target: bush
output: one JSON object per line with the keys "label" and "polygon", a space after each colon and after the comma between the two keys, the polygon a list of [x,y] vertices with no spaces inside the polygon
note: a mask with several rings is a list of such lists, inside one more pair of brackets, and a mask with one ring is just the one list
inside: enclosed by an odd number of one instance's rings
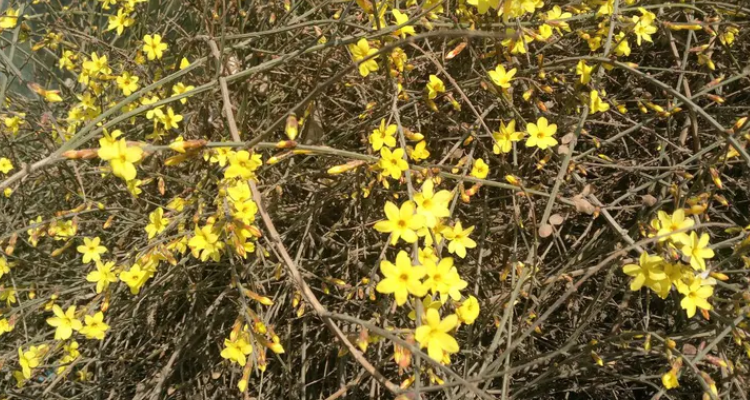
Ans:
{"label": "bush", "polygon": [[750,240],[748,126],[748,7],[742,3],[605,0],[309,1],[101,0],[39,1],[11,2],[0,18],[2,44],[0,182],[3,233],[0,237],[0,389],[6,398],[300,398],[482,398],[744,398],[748,382]]}

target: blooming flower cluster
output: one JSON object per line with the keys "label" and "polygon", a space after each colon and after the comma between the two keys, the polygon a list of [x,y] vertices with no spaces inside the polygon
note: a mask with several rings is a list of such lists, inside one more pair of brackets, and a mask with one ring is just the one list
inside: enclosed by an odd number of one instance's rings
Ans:
{"label": "blooming flower cluster", "polygon": [[[636,263],[623,266],[623,272],[633,278],[630,284],[631,291],[637,291],[647,286],[664,300],[669,294],[673,287],[683,296],[680,305],[691,319],[695,314],[697,308],[706,311],[713,309],[707,300],[713,295],[716,280],[708,275],[706,260],[714,258],[714,252],[709,247],[709,236],[704,233],[699,236],[695,231],[687,232],[695,223],[692,219],[686,217],[683,209],[678,209],[671,216],[663,211],[658,211],[658,218],[653,219],[650,224],[650,235],[658,238],[657,252],[678,255],[677,259],[663,257],[657,254],[651,255],[644,251]],[[679,254],[672,253],[679,249]]]}

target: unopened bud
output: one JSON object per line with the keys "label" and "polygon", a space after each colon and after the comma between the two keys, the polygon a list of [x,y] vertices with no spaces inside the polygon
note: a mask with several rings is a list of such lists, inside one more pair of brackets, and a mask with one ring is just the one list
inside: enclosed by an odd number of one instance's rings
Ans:
{"label": "unopened bud", "polygon": [[98,156],[98,149],[82,149],[80,150],[72,150],[64,152],[62,156],[69,159],[92,159]]}
{"label": "unopened bud", "polygon": [[287,136],[291,141],[295,140],[298,134],[298,129],[299,127],[297,119],[295,114],[292,114],[287,117],[285,129],[285,132]]}
{"label": "unopened bud", "polygon": [[365,162],[361,160],[354,160],[345,164],[332,167],[328,169],[327,173],[331,175],[336,175],[341,174],[356,168],[365,164]]}

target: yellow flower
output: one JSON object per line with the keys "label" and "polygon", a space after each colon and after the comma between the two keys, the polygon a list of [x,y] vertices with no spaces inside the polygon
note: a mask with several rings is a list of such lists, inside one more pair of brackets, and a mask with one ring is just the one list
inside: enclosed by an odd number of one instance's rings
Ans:
{"label": "yellow flower", "polygon": [[379,161],[379,167],[383,170],[385,175],[397,180],[400,179],[402,172],[407,170],[409,167],[407,162],[404,158],[404,150],[400,148],[395,149],[392,153],[386,146],[380,149],[381,158]]}
{"label": "yellow flower", "polygon": [[[175,84],[172,89],[173,93],[173,96],[177,96],[195,89],[196,88],[192,85],[184,85],[184,84],[180,82],[176,84]],[[186,104],[187,100],[187,98],[181,98],[180,100],[181,104]]]}
{"label": "yellow flower", "polygon": [[596,16],[610,15],[613,13],[614,9],[614,1],[616,0],[605,0],[601,5],[597,12]]}
{"label": "yellow flower", "polygon": [[14,28],[17,24],[20,14],[20,9],[8,8],[4,16],[0,17],[0,29],[10,29]]}
{"label": "yellow flower", "polygon": [[110,74],[111,70],[108,65],[107,55],[98,56],[96,52],[92,52],[91,56],[91,60],[85,61],[83,63],[83,68],[90,76],[94,77],[100,74]]}
{"label": "yellow flower", "polygon": [[105,336],[105,332],[109,329],[109,325],[103,321],[104,316],[102,312],[100,311],[91,316],[87,315],[84,317],[85,325],[80,331],[81,334],[85,335],[87,339],[94,339],[103,340]]}
{"label": "yellow flower", "polygon": [[535,146],[542,150],[549,148],[558,144],[557,140],[553,137],[557,130],[557,124],[548,124],[548,120],[544,117],[540,117],[536,124],[532,123],[528,123],[526,129],[529,134],[529,137],[526,142],[526,147],[533,147]]}
{"label": "yellow flower", "polygon": [[633,16],[631,19],[634,25],[633,27],[633,31],[637,37],[637,44],[640,46],[642,43],[642,39],[648,42],[652,42],[651,34],[656,33],[658,29],[652,25],[655,19],[655,14],[649,12],[642,8],[638,8],[642,14],[641,16]]}
{"label": "yellow flower", "polygon": [[260,154],[252,154],[245,150],[243,150],[238,152],[230,154],[228,157],[229,165],[224,174],[225,178],[229,179],[238,177],[245,180],[250,179],[255,177],[255,171],[262,165],[261,156]]}
{"label": "yellow flower", "polygon": [[[397,9],[393,9],[392,13],[395,18],[397,27],[403,25],[407,23],[409,19],[408,15],[403,13]],[[405,25],[393,33],[404,38],[408,35],[415,35],[416,33],[414,27],[412,26]],[[384,9],[386,7],[381,7]]]}
{"label": "yellow flower", "polygon": [[527,44],[533,42],[533,37],[529,36],[522,32],[518,33],[515,29],[507,28],[506,31],[506,35],[508,38],[501,41],[502,46],[510,49],[511,54],[527,54]]}
{"label": "yellow flower", "polygon": [[679,386],[678,378],[675,371],[674,370],[670,370],[670,371],[662,375],[662,383],[664,387],[668,390],[675,388]]}
{"label": "yellow flower", "polygon": [[[369,42],[366,39],[362,38],[355,44],[350,44],[348,47],[351,53],[354,62],[359,62],[372,55],[377,53],[377,49],[370,48]],[[359,71],[361,76],[365,77],[369,75],[369,73],[377,71],[379,67],[376,60],[378,56],[372,58],[359,64]]]}
{"label": "yellow flower", "polygon": [[134,18],[130,18],[129,13],[124,9],[122,8],[118,10],[117,15],[109,16],[108,19],[108,28],[104,31],[116,30],[118,35],[122,35],[125,28],[132,26],[135,22]]}
{"label": "yellow flower", "polygon": [[461,279],[455,266],[453,258],[449,257],[445,257],[437,263],[430,260],[424,263],[427,278],[424,283],[425,287],[430,290],[432,294],[439,295],[443,304],[447,301],[449,297],[456,301],[461,299],[460,291],[466,288],[469,283]]}
{"label": "yellow flower", "polygon": [[429,75],[429,83],[425,86],[428,93],[428,99],[435,99],[439,93],[445,92],[445,86],[443,82],[440,78],[435,75]]}
{"label": "yellow flower", "polygon": [[183,116],[179,114],[175,114],[173,109],[169,106],[166,113],[163,113],[160,119],[163,124],[165,129],[178,129],[179,127],[178,123],[183,120]]}
{"label": "yellow flower", "polygon": [[625,56],[629,56],[631,53],[631,49],[628,42],[625,32],[619,32],[614,39],[617,44],[614,50],[616,55],[621,57]]}
{"label": "yellow flower", "polygon": [[485,14],[491,8],[495,10],[499,8],[500,4],[500,0],[466,0],[467,4],[471,5],[476,7],[479,14]]}
{"label": "yellow flower", "polygon": [[25,123],[24,119],[26,115],[25,113],[17,113],[17,115],[12,117],[8,116],[4,118],[3,122],[6,127],[15,136],[19,131],[21,125]]}
{"label": "yellow flower", "polygon": [[14,328],[14,324],[13,326],[7,319],[3,318],[4,319],[0,319],[0,336],[4,335],[3,334],[11,332]]}
{"label": "yellow flower", "polygon": [[8,288],[9,289],[0,290],[0,301],[5,301],[8,306],[17,302],[16,291],[16,290]]}
{"label": "yellow flower", "polygon": [[688,318],[692,318],[696,312],[696,307],[705,310],[711,310],[712,306],[707,300],[713,293],[713,286],[705,285],[705,281],[699,277],[695,277],[691,283],[678,289],[679,292],[685,296],[680,303],[681,307],[686,310]]}
{"label": "yellow flower", "polygon": [[84,244],[77,247],[77,251],[83,255],[83,259],[82,261],[84,264],[93,261],[101,261],[101,255],[108,251],[105,246],[100,245],[101,240],[98,236],[92,239],[88,238],[83,238]]}
{"label": "yellow flower", "polygon": [[134,92],[138,90],[139,84],[138,86],[139,77],[132,75],[125,70],[122,75],[116,78],[117,85],[122,91],[125,96],[129,96]]}
{"label": "yellow flower", "polygon": [[426,159],[430,156],[430,152],[426,148],[426,143],[423,139],[422,141],[418,142],[413,149],[410,147],[407,148],[409,155],[411,159],[418,162],[422,160]]}
{"label": "yellow flower", "polygon": [[492,134],[495,141],[493,145],[493,154],[508,153],[512,150],[513,143],[521,140],[524,136],[524,132],[516,132],[515,127],[515,120],[511,120],[507,126],[501,121],[500,131]]}
{"label": "yellow flower", "polygon": [[[161,119],[163,116],[163,110],[162,112],[163,105],[148,110],[146,113],[146,119],[151,120],[154,118]],[[157,96],[153,96],[150,98],[144,96],[141,100],[141,105],[149,105],[157,102],[161,99]]]}
{"label": "yellow flower", "polygon": [[29,350],[24,352],[20,346],[18,349],[18,353],[19,363],[22,369],[22,374],[23,378],[28,379],[31,377],[31,373],[32,369],[36,368],[40,363],[40,358],[46,350],[46,346],[30,346]]}
{"label": "yellow flower", "polygon": [[690,242],[690,238],[687,232],[672,233],[673,232],[691,227],[694,225],[694,221],[689,218],[685,218],[684,210],[680,208],[675,211],[672,216],[661,210],[657,213],[659,225],[657,236],[664,236],[659,239],[660,242],[670,240],[678,245],[680,243],[685,244]]}
{"label": "yellow flower", "polygon": [[602,100],[599,96],[598,90],[592,90],[590,93],[590,107],[592,115],[598,112],[605,112],[610,109],[610,105]]}
{"label": "yellow flower", "polygon": [[117,1],[118,0],[98,0],[102,3],[102,7],[104,10],[108,10],[110,9],[110,5],[116,5]]}
{"label": "yellow flower", "polygon": [[426,293],[427,288],[421,283],[420,279],[425,276],[425,268],[421,266],[412,266],[408,253],[402,250],[397,254],[395,267],[391,262],[384,260],[380,262],[380,270],[385,279],[381,280],[376,287],[376,291],[383,294],[394,294],[397,305],[401,306],[405,303],[409,294],[422,298]]}
{"label": "yellow flower", "polygon": [[180,70],[182,70],[190,66],[190,63],[188,59],[184,57],[181,60],[179,67]]}
{"label": "yellow flower", "polygon": [[75,318],[75,314],[76,306],[70,306],[64,313],[59,305],[54,305],[52,308],[55,317],[48,318],[46,321],[51,326],[56,328],[54,339],[57,340],[66,340],[72,336],[73,331],[79,331],[82,327],[81,321]]}
{"label": "yellow flower", "polygon": [[163,208],[159,207],[149,215],[149,219],[150,223],[145,227],[149,239],[153,238],[156,235],[164,231],[166,227],[169,222],[169,219],[163,217]]}
{"label": "yellow flower", "polygon": [[14,169],[14,167],[11,161],[7,158],[3,157],[4,158],[0,158],[0,170],[3,174],[7,174],[9,172]]}
{"label": "yellow flower", "polygon": [[100,293],[109,286],[110,282],[111,283],[117,282],[117,277],[113,271],[112,273],[112,267],[114,266],[114,262],[109,262],[103,263],[100,261],[96,261],[96,271],[92,271],[87,275],[86,280],[93,283],[96,282],[96,293]]}
{"label": "yellow flower", "polygon": [[489,172],[489,167],[482,158],[480,158],[475,160],[470,175],[476,178],[481,179],[486,178]]}
{"label": "yellow flower", "polygon": [[505,66],[498,64],[495,69],[488,71],[488,75],[494,84],[504,89],[510,88],[511,82],[518,69],[514,68],[506,72]]}
{"label": "yellow flower", "polygon": [[10,266],[11,266],[7,261],[5,257],[1,256],[0,257],[0,279],[6,274],[10,273]]}
{"label": "yellow flower", "polygon": [[[254,222],[258,209],[257,204],[253,200],[248,197],[248,198],[240,200],[233,200],[232,203],[233,211],[232,216],[240,220],[244,223],[248,225]],[[241,185],[244,183],[245,188],[248,185],[244,182],[240,184]]]}
{"label": "yellow flower", "polygon": [[476,247],[476,242],[468,236],[474,231],[474,226],[464,229],[463,229],[460,221],[457,221],[453,228],[447,227],[442,232],[445,237],[450,241],[448,249],[450,253],[455,254],[464,259],[466,255],[466,248],[471,249]]}
{"label": "yellow flower", "polygon": [[645,252],[640,255],[639,264],[627,264],[623,266],[623,271],[625,274],[634,278],[631,282],[630,287],[631,291],[638,291],[645,285],[651,287],[656,282],[668,281],[667,276],[663,268],[664,261],[662,257],[656,255],[652,256]]}
{"label": "yellow flower", "polygon": [[588,84],[591,79],[591,73],[594,67],[592,66],[588,66],[585,60],[580,60],[576,67],[576,74],[580,76],[579,80],[581,84]]}
{"label": "yellow flower", "polygon": [[719,39],[722,44],[731,47],[735,41],[735,37],[739,32],[739,28],[733,26],[729,26],[725,28],[723,33],[719,35]]}
{"label": "yellow flower", "polygon": [[437,255],[434,248],[427,246],[429,247],[419,248],[418,254],[418,258],[419,262],[423,265],[428,262],[436,263],[440,261]]}
{"label": "yellow flower", "polygon": [[559,20],[567,19],[572,17],[572,14],[568,12],[562,12],[561,8],[556,4],[551,10],[549,10],[544,18],[548,23],[543,24],[540,28],[540,32],[545,39],[551,37],[553,25],[559,34],[562,34],[561,30],[570,31],[570,28],[567,22]]}
{"label": "yellow flower", "polygon": [[461,322],[470,325],[474,323],[479,314],[480,310],[480,306],[478,300],[474,296],[470,296],[467,300],[463,301],[460,307],[456,311],[458,317]]}
{"label": "yellow flower", "polygon": [[708,234],[703,234],[699,237],[694,231],[690,233],[688,241],[684,242],[681,249],[682,253],[690,258],[690,264],[692,268],[698,271],[704,271],[706,268],[706,264],[705,259],[709,259],[714,257],[714,251],[707,247],[709,242],[709,238]]}
{"label": "yellow flower", "polygon": [[144,41],[143,50],[147,55],[148,60],[161,59],[164,51],[166,51],[168,47],[166,43],[162,43],[160,35],[156,34],[152,36],[150,35],[145,35],[143,39]]}
{"label": "yellow flower", "polygon": [[219,261],[221,255],[220,252],[224,245],[219,239],[218,233],[214,232],[214,228],[212,224],[208,224],[201,228],[195,226],[195,235],[188,241],[188,245],[191,249],[193,257],[202,259],[200,261],[205,261],[209,258],[215,261]]}
{"label": "yellow flower", "polygon": [[137,295],[142,287],[145,283],[153,274],[149,271],[144,269],[138,264],[134,264],[129,270],[121,272],[118,278],[123,282],[129,287],[132,294]]}
{"label": "yellow flower", "polygon": [[371,144],[374,151],[379,151],[384,145],[390,148],[396,147],[396,141],[395,134],[397,131],[397,125],[391,124],[386,127],[386,123],[385,119],[381,119],[381,122],[379,128],[376,128],[369,137],[369,141]]}
{"label": "yellow flower", "polygon": [[133,196],[137,198],[139,196],[138,195],[142,193],[142,189],[139,189],[143,182],[139,179],[134,179],[126,182],[128,192]]}
{"label": "yellow flower", "polygon": [[134,179],[137,173],[134,163],[141,159],[143,151],[140,147],[134,146],[128,146],[124,138],[111,145],[104,146],[99,149],[98,154],[102,160],[109,161],[113,174],[127,181]]}
{"label": "yellow flower", "polygon": [[221,357],[236,363],[244,367],[246,363],[246,356],[251,354],[253,350],[252,345],[248,343],[242,335],[234,340],[225,339],[224,346],[225,346],[221,353]]}
{"label": "yellow flower", "polygon": [[417,241],[418,237],[416,231],[422,228],[425,224],[425,220],[423,216],[416,213],[416,207],[414,202],[410,201],[404,202],[399,209],[394,203],[387,201],[384,208],[387,219],[375,223],[374,229],[382,233],[391,233],[391,244],[395,245],[400,237],[407,243],[413,243]]}
{"label": "yellow flower", "polygon": [[459,352],[459,346],[455,339],[449,333],[458,325],[458,318],[454,313],[441,320],[438,310],[430,308],[426,312],[424,320],[425,324],[417,328],[415,332],[415,338],[419,343],[421,348],[427,348],[429,357],[437,361],[442,362],[445,356]]}
{"label": "yellow flower", "polygon": [[421,192],[414,194],[414,201],[417,206],[417,214],[424,216],[424,226],[430,228],[434,228],[440,218],[450,217],[449,204],[454,195],[448,190],[442,190],[434,193],[434,183],[432,179],[428,179],[422,184]]}

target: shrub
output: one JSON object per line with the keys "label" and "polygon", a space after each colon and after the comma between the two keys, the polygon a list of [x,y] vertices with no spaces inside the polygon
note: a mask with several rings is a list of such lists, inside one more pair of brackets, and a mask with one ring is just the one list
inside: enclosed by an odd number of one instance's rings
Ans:
{"label": "shrub", "polygon": [[748,124],[747,8],[743,3],[612,0],[303,1],[107,0],[39,1],[10,3],[0,18],[2,44],[0,182],[3,233],[0,237],[0,389],[6,398],[344,398],[567,398],[574,395],[598,398],[743,398],[747,385],[750,243]]}

